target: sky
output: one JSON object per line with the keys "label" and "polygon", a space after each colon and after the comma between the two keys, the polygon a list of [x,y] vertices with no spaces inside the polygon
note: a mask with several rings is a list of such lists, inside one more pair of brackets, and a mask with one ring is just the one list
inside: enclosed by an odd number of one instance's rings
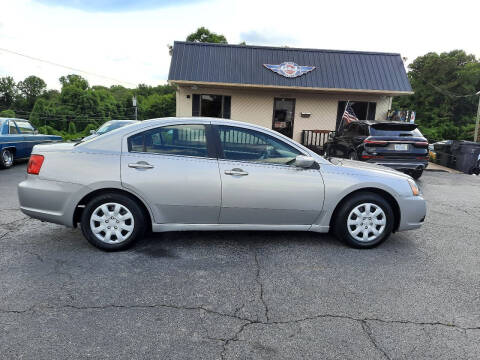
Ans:
{"label": "sky", "polygon": [[[479,0],[435,1],[409,0],[390,2],[386,0],[299,1],[218,0],[13,0],[0,0],[0,77],[12,76],[17,82],[32,74],[45,80],[49,88],[60,88],[58,77],[72,73],[85,76],[91,85],[105,85],[120,84],[131,88],[140,83],[155,85],[166,83],[170,62],[168,46],[176,40],[183,40],[200,26],[204,26],[214,32],[225,35],[229,43],[239,43],[244,40],[248,44],[346,50],[396,52],[407,58],[407,63],[429,52],[440,52],[461,49],[480,57],[478,18],[480,4]],[[11,52],[29,56],[29,58],[16,55]],[[70,68],[63,68],[54,64],[64,65]]]}

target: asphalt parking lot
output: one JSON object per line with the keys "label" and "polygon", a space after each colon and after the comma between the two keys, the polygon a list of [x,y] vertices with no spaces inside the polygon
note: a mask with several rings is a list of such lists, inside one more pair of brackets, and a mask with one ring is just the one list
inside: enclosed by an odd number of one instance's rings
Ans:
{"label": "asphalt parking lot", "polygon": [[428,171],[419,182],[428,201],[428,215],[424,227],[419,230],[395,234],[379,248],[361,251],[345,247],[330,236],[307,233],[236,232],[174,233],[150,236],[130,250],[118,253],[105,253],[90,246],[83,238],[80,231],[25,218],[18,209],[15,185],[24,178],[25,164],[0,172],[0,357],[31,359],[100,358],[129,359],[137,358],[188,359],[404,359],[421,358],[444,359],[478,359],[480,350],[480,177]]}

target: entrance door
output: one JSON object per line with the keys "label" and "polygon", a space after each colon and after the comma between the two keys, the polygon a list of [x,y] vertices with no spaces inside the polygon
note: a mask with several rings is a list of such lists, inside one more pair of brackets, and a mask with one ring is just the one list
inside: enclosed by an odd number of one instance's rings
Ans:
{"label": "entrance door", "polygon": [[283,98],[275,98],[274,103],[273,120],[272,129],[281,133],[282,134],[291,138],[293,137],[294,116],[295,112],[295,99]]}

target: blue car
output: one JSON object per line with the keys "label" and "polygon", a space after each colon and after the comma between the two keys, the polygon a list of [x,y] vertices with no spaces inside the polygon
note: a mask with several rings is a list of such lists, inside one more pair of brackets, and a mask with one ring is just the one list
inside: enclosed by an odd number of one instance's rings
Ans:
{"label": "blue car", "polygon": [[52,142],[58,142],[64,140],[59,136],[38,134],[37,130],[27,121],[28,120],[12,118],[0,118],[0,168],[8,168],[13,166],[15,160],[26,158],[30,156],[33,146],[41,143]]}

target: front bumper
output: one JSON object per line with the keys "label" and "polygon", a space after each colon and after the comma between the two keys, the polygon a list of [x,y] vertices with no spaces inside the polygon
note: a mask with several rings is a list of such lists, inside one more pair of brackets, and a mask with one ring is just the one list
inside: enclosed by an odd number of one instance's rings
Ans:
{"label": "front bumper", "polygon": [[73,214],[75,209],[76,199],[83,190],[83,186],[77,184],[47,180],[41,179],[34,175],[29,175],[26,180],[22,181],[18,186],[18,194],[20,205],[20,210],[25,214],[33,218],[45,221],[59,224],[71,227],[73,226]]}
{"label": "front bumper", "polygon": [[426,202],[423,196],[412,196],[407,198],[402,198],[398,201],[400,209],[401,214],[399,226],[397,231],[409,230],[416,229],[422,226],[426,216]]}

